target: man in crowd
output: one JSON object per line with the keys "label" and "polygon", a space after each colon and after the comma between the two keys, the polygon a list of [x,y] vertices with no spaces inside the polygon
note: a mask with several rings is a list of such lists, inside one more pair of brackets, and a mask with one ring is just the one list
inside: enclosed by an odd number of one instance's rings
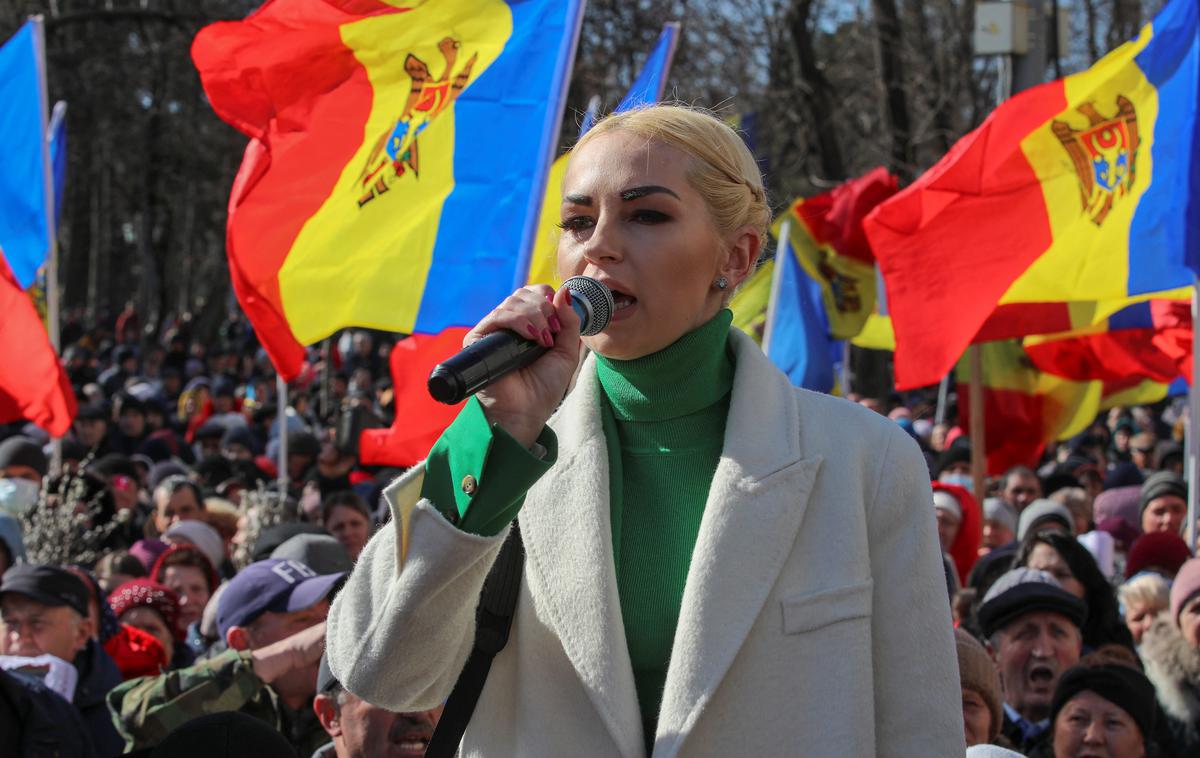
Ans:
{"label": "man in crowd", "polygon": [[19,515],[32,508],[38,501],[41,482],[47,471],[47,460],[40,448],[33,441],[21,436],[13,436],[0,443],[0,513]]}
{"label": "man in crowd", "polygon": [[0,654],[33,658],[47,653],[73,664],[78,674],[73,700],[89,732],[97,755],[104,758],[121,753],[121,741],[114,728],[104,700],[104,695],[122,680],[119,670],[93,637],[93,624],[89,612],[89,593],[82,580],[67,570],[50,566],[20,564],[9,569],[0,581]]}
{"label": "man in crowd", "polygon": [[229,649],[200,664],[158,676],[127,681],[111,692],[108,701],[129,749],[150,747],[161,741],[171,730],[196,717],[220,711],[240,711],[276,726],[301,756],[308,756],[327,740],[312,706],[330,596],[345,574],[319,575],[305,565],[293,560],[270,559],[252,564],[233,577],[218,599],[217,626]]}
{"label": "man in crowd", "polygon": [[1055,687],[1061,674],[1078,662],[1082,649],[1081,627],[1086,617],[1087,609],[1085,603],[1065,590],[1052,575],[1035,569],[1016,568],[1001,576],[989,590],[979,611],[979,622],[1000,674],[1004,698],[1004,721],[1002,733],[1021,750],[1028,751],[1046,737]]}
{"label": "man in crowd", "polygon": [[1041,484],[1035,472],[1024,466],[1017,466],[1008,470],[1003,477],[1001,496],[1018,515],[1031,503],[1042,496]]}
{"label": "man in crowd", "polygon": [[319,691],[312,705],[321,725],[333,741],[314,754],[313,758],[422,758],[444,707],[413,713],[395,713],[372,705],[344,689],[329,670],[326,660],[322,655],[317,685]]}
{"label": "man in crowd", "polygon": [[171,476],[166,479],[154,490],[155,526],[159,534],[165,534],[168,529],[177,522],[204,518],[204,499],[198,487],[184,476]]}

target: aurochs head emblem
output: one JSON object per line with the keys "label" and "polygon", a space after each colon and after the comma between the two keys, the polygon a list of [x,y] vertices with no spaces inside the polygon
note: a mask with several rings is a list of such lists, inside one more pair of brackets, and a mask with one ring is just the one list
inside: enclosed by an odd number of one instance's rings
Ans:
{"label": "aurochs head emblem", "polygon": [[1071,157],[1079,180],[1082,208],[1097,226],[1101,225],[1115,203],[1131,191],[1136,180],[1135,166],[1139,140],[1137,117],[1133,104],[1125,96],[1117,96],[1117,113],[1110,118],[1104,118],[1090,101],[1079,106],[1077,110],[1089,119],[1089,126],[1081,130],[1074,129],[1065,121],[1053,120],[1051,129]]}
{"label": "aurochs head emblem", "polygon": [[374,145],[360,174],[358,206],[362,207],[376,197],[386,192],[394,181],[410,171],[414,177],[419,176],[419,154],[418,137],[441,113],[451,106],[466,87],[478,56],[474,53],[457,73],[453,73],[461,43],[447,36],[437,44],[444,61],[441,76],[435,79],[428,65],[410,52],[406,57],[404,67],[411,80],[411,88],[404,107],[393,127],[381,134]]}

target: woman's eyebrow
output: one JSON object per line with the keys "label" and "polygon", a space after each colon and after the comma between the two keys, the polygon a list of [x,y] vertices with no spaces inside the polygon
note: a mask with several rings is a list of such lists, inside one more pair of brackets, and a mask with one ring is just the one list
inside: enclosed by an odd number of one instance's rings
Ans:
{"label": "woman's eyebrow", "polygon": [[648,185],[627,189],[620,192],[620,196],[623,201],[630,201],[642,198],[652,194],[663,193],[668,194],[677,199],[681,199],[676,192],[666,187],[657,185]]}

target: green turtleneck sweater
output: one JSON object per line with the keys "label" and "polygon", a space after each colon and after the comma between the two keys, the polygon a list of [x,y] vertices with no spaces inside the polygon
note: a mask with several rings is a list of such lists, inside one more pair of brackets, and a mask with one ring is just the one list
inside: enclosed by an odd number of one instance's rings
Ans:
{"label": "green turtleneck sweater", "polygon": [[[597,374],[602,389],[601,414],[609,454],[612,539],[621,609],[648,747],[652,744],[686,579],[711,483],[722,450],[734,365],[727,341],[732,314],[726,310],[657,353],[627,362],[597,356]],[[547,427],[537,441],[547,452],[540,457],[526,450],[497,426],[490,427],[474,398],[429,453],[422,493],[464,531],[494,536],[517,515],[527,490],[556,461],[556,439]]]}

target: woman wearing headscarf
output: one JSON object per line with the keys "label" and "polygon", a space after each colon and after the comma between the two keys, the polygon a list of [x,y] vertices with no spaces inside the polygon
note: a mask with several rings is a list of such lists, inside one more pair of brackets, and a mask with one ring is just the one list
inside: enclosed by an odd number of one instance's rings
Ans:
{"label": "woman wearing headscarf", "polygon": [[1112,663],[1092,666],[1077,666],[1064,673],[1057,684],[1051,706],[1051,741],[1030,754],[1037,757],[1072,758],[1079,756],[1112,756],[1116,758],[1145,758],[1159,755],[1154,740],[1156,711],[1153,686],[1142,673],[1129,666]]}
{"label": "woman wearing headscarf", "polygon": [[[576,145],[564,181],[558,263],[560,276],[592,276],[613,290],[616,314],[606,330],[582,341],[568,292],[539,285],[517,290],[468,334],[467,343],[504,328],[542,344],[548,351],[532,365],[503,377],[471,400],[426,459],[387,489],[393,522],[369,541],[329,616],[327,654],[332,674],[352,692],[392,711],[425,711],[446,699],[471,649],[480,589],[517,514],[526,554],[510,639],[494,662],[461,744],[463,755],[961,755],[964,742],[951,622],[924,461],[914,440],[889,420],[839,399],[795,389],[752,340],[731,326],[727,302],[758,260],[770,215],[757,165],[736,132],[712,115],[672,105],[612,114]],[[582,343],[593,353],[580,366]]]}

